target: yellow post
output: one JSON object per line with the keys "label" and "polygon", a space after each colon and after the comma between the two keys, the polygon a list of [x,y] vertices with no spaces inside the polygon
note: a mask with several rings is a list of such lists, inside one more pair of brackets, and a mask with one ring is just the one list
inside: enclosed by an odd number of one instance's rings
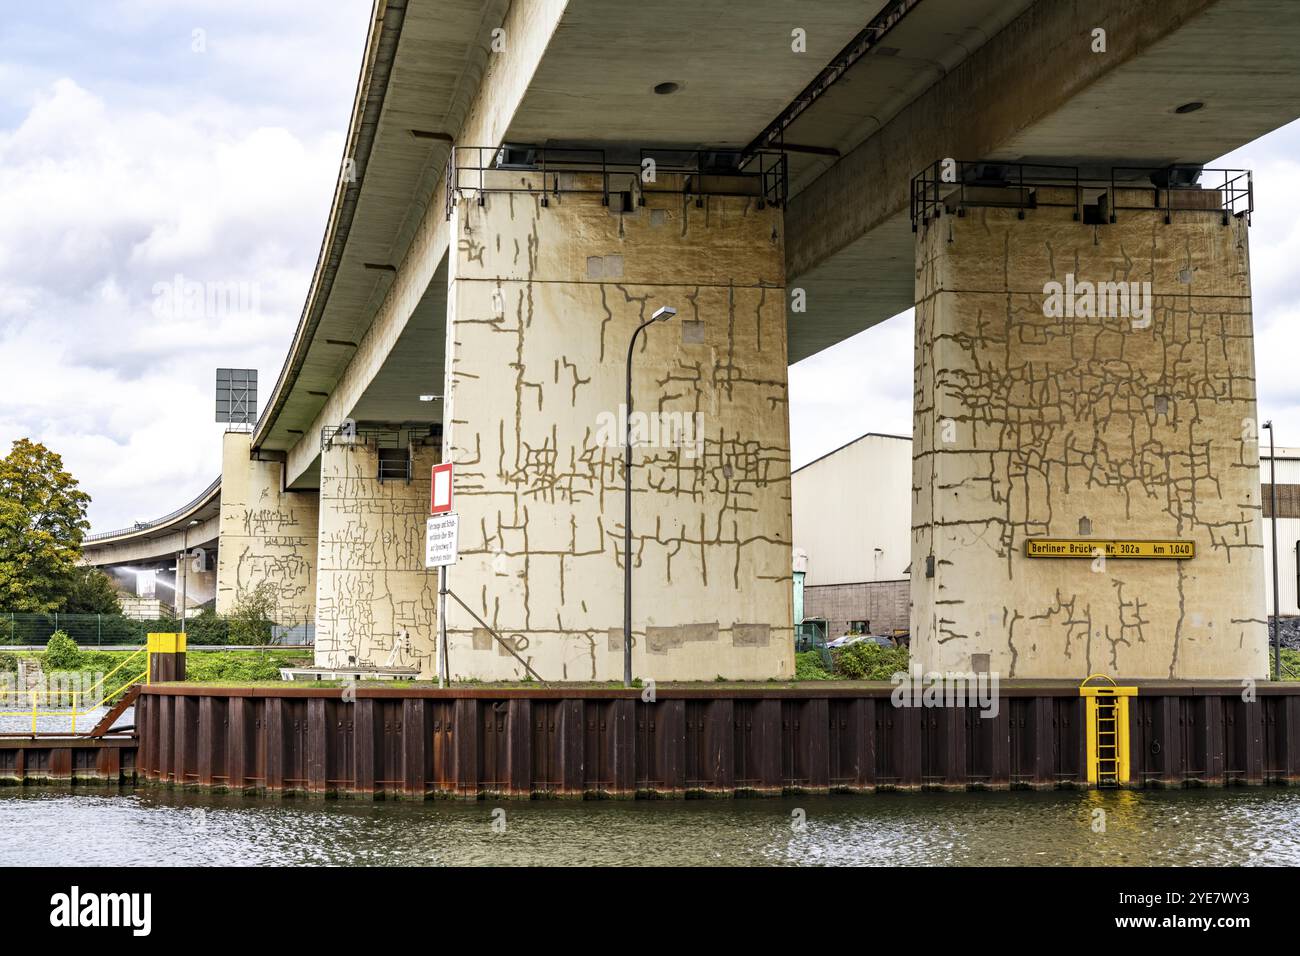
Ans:
{"label": "yellow post", "polygon": [[1127,696],[1118,696],[1117,701],[1117,726],[1122,729],[1117,737],[1118,779],[1121,784],[1127,784],[1130,779],[1130,747],[1128,714],[1129,700]]}
{"label": "yellow post", "polygon": [[1095,786],[1098,782],[1097,737],[1097,712],[1095,696],[1088,695],[1085,700],[1086,706],[1086,766],[1088,783]]}
{"label": "yellow post", "polygon": [[150,633],[147,637],[147,652],[148,682],[152,684],[152,678],[154,673],[153,660],[155,656],[161,657],[158,669],[161,677],[167,680],[184,679],[184,654],[186,650],[186,635],[183,631],[173,633]]}
{"label": "yellow post", "polygon": [[31,731],[33,736],[35,736],[37,732],[37,693],[34,689],[31,693],[32,710],[31,717]]}

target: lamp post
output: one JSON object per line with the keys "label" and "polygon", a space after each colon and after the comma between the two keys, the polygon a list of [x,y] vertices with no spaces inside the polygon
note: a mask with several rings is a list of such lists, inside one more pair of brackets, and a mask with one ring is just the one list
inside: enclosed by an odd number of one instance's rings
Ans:
{"label": "lamp post", "polygon": [[190,557],[188,546],[188,530],[200,523],[197,519],[192,519],[182,530],[182,550],[178,563],[178,573],[181,579],[179,613],[182,633],[186,633],[187,603],[187,590],[188,564]]}
{"label": "lamp post", "polygon": [[623,664],[625,687],[632,687],[632,554],[632,456],[631,427],[633,404],[632,381],[632,369],[634,348],[638,337],[643,330],[656,322],[667,321],[678,313],[674,307],[664,306],[655,311],[650,319],[638,326],[630,339],[627,357],[625,441],[625,496],[624,605]]}
{"label": "lamp post", "polygon": [[1262,425],[1270,431],[1270,504],[1272,555],[1272,582],[1273,604],[1272,632],[1274,648],[1274,667],[1275,679],[1281,680],[1281,637],[1278,558],[1277,547],[1277,534],[1278,520],[1275,477],[1276,467],[1273,424],[1270,420]]}

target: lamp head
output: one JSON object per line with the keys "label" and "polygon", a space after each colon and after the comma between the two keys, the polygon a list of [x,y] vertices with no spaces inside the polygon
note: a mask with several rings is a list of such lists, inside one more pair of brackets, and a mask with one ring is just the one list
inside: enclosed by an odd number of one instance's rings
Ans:
{"label": "lamp head", "polygon": [[667,321],[677,314],[677,310],[673,307],[667,306],[662,306],[652,314],[652,321],[662,322]]}

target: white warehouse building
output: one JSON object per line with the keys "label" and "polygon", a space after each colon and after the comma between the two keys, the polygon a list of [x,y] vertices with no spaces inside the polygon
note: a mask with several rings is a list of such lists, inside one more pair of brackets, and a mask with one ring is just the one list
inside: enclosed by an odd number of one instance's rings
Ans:
{"label": "white warehouse building", "polygon": [[827,621],[827,636],[858,632],[892,635],[908,630],[911,499],[911,438],[906,436],[867,434],[792,472],[793,548],[807,554],[807,569],[803,586],[803,619]]}
{"label": "white warehouse building", "polygon": [[[857,632],[896,635],[908,631],[911,529],[911,437],[869,433],[793,471],[792,476],[793,543],[796,553],[806,555],[806,572],[803,582],[803,620],[825,620],[828,637]],[[1300,616],[1300,580],[1300,448],[1276,449],[1277,543],[1279,570],[1279,612],[1282,617]],[[1270,459],[1266,446],[1261,449],[1261,480],[1263,493],[1266,614],[1273,615],[1272,530]]]}
{"label": "white warehouse building", "polygon": [[[1278,611],[1283,618],[1300,614],[1298,602],[1298,551],[1300,547],[1300,448],[1276,448],[1277,519],[1278,585],[1279,598]],[[1266,577],[1266,610],[1268,615],[1273,615],[1272,530],[1271,491],[1271,464],[1267,447],[1263,447],[1261,455],[1262,500],[1264,513],[1264,542]]]}

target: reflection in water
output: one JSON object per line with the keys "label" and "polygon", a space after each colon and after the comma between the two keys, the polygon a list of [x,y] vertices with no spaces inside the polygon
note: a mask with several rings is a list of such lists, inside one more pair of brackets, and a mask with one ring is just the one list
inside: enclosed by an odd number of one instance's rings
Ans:
{"label": "reflection in water", "polygon": [[1300,864],[1300,791],[1265,788],[1227,790],[893,794],[769,799],[651,801],[442,801],[423,803],[256,799],[151,789],[119,793],[0,789],[0,865],[106,864],[551,865],[1088,865]]}

